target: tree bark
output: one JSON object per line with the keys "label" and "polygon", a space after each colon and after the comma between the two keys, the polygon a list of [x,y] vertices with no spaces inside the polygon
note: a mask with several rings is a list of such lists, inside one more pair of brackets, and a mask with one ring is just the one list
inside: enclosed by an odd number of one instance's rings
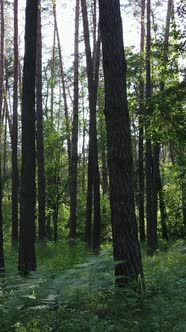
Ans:
{"label": "tree bark", "polygon": [[40,241],[46,238],[46,227],[45,204],[45,183],[44,160],[44,149],[43,126],[43,119],[42,96],[42,45],[41,22],[41,13],[40,0],[39,5],[37,23],[37,47],[36,70],[36,111],[37,129],[36,133],[37,153],[37,158],[38,192],[38,235]]}
{"label": "tree bark", "polygon": [[22,103],[22,160],[21,183],[21,210],[20,208],[21,215],[20,222],[19,257],[19,271],[26,273],[36,270],[35,243],[35,168],[35,88],[36,66],[36,55],[37,33],[38,0],[27,0],[26,9],[25,40],[25,53],[24,57],[23,80]]}
{"label": "tree bark", "polygon": [[[87,68],[88,83],[89,99],[90,119],[89,128],[89,144],[88,167],[88,182],[87,195],[86,218],[86,227],[85,234],[86,240],[90,248],[95,251],[99,250],[100,240],[100,181],[98,161],[97,131],[96,120],[97,89],[98,85],[99,62],[100,44],[100,40],[98,39],[96,48],[95,73],[93,67],[93,60],[91,54],[90,40],[88,19],[87,10],[87,5],[86,0],[81,0],[83,23],[84,36],[85,44],[85,48]],[[92,212],[94,212],[93,221],[93,227],[92,224]]]}
{"label": "tree bark", "polygon": [[72,139],[71,162],[71,179],[70,202],[70,226],[69,239],[76,239],[76,211],[77,189],[77,173],[78,151],[78,113],[79,91],[79,83],[78,85],[79,75],[78,71],[79,65],[79,0],[76,0],[75,17],[75,30],[74,53],[74,92],[73,111],[72,134]]}
{"label": "tree bark", "polygon": [[[1,21],[0,28],[0,74],[0,145],[1,143],[1,139],[2,133],[1,129],[2,123],[2,115],[3,95],[3,91],[4,67],[4,9],[3,0],[1,0],[0,3],[0,17]],[[1,150],[3,149],[0,149],[0,274],[2,271],[3,273],[5,268],[4,264],[4,260],[3,241],[3,224],[2,205],[3,194],[2,191],[2,183],[1,164]]]}
{"label": "tree bark", "polygon": [[[167,228],[166,224],[167,218],[166,208],[163,195],[163,190],[161,182],[161,177],[159,163],[160,148],[160,144],[156,143],[154,146],[154,152],[153,156],[154,162],[153,168],[154,172],[154,197],[156,194],[156,198],[158,194],[159,191],[159,202],[161,217],[162,234],[162,238],[166,240],[168,239]],[[162,58],[163,64],[163,70],[165,70],[168,60],[167,56],[169,39],[170,31],[170,25],[171,17],[173,14],[173,2],[172,0],[168,0],[166,21],[165,32],[163,50],[163,60]],[[165,80],[164,73],[162,73],[161,78],[162,76],[162,80],[160,82],[160,92],[163,92],[165,88]],[[156,181],[156,177],[158,177],[157,182]],[[158,186],[157,188],[157,184],[158,182]]]}
{"label": "tree bark", "polygon": [[136,223],[134,202],[132,161],[131,138],[128,108],[126,90],[126,65],[124,56],[123,35],[119,0],[99,0],[100,20],[100,25],[103,49],[103,62],[105,85],[105,111],[107,131],[109,172],[110,180],[110,193],[111,215],[113,238],[114,260],[116,260],[115,274],[116,276],[116,285],[122,287],[132,279],[137,280],[143,280],[143,273],[141,257],[137,233],[137,223]]}
{"label": "tree bark", "polygon": [[144,81],[143,77],[144,63],[144,50],[145,28],[145,0],[141,0],[141,30],[140,51],[140,57],[141,61],[140,72],[140,103],[139,108],[140,106],[139,123],[139,223],[140,241],[143,242],[145,241],[145,232],[144,213],[144,147],[143,149],[144,132],[143,121],[141,116],[144,115]]}
{"label": "tree bark", "polygon": [[150,108],[148,104],[152,94],[151,71],[151,13],[151,0],[147,0],[147,21],[146,54],[146,99],[147,105],[146,114],[147,118],[146,125],[146,179],[146,207],[147,229],[147,254],[152,255],[156,249],[157,245],[157,221],[152,217],[155,216],[155,209],[153,213],[152,185],[153,187],[152,168],[153,163],[152,154],[152,147],[150,138],[148,136],[148,127],[149,123],[148,118],[152,113]]}
{"label": "tree bark", "polygon": [[13,113],[12,136],[12,246],[17,248],[18,244],[18,197],[19,177],[18,171],[17,152],[18,130],[18,113],[17,115],[18,109],[18,67],[19,63],[18,54],[18,0],[15,0],[14,3],[14,71],[13,94]]}

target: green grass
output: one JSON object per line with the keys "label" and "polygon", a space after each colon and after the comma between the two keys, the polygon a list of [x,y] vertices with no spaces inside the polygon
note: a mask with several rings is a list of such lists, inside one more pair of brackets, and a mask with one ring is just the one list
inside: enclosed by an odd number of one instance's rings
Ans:
{"label": "green grass", "polygon": [[99,256],[90,255],[83,244],[79,243],[75,246],[70,247],[62,241],[57,244],[51,243],[37,246],[38,270],[26,278],[20,277],[16,271],[16,252],[12,253],[10,248],[6,248],[7,273],[4,279],[0,278],[0,331],[5,332],[86,332],[100,332],[104,331],[111,332],[139,332],[171,331],[180,332],[186,332],[186,245],[182,240],[171,244],[162,243],[160,249],[154,257],[146,257],[145,250],[143,255],[146,289],[143,294],[136,294],[132,288],[118,289],[114,287],[114,267],[110,245],[104,246]]}

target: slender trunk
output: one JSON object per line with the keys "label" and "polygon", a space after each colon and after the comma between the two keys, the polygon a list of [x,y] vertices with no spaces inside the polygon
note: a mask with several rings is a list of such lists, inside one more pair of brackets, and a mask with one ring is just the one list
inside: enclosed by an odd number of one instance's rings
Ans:
{"label": "slender trunk", "polygon": [[56,39],[56,29],[54,25],[53,40],[52,56],[51,63],[51,93],[50,104],[51,120],[51,125],[53,128],[53,120],[54,122],[53,116],[54,118],[53,114],[54,98],[54,87],[55,71],[55,55]]}
{"label": "slender trunk", "polygon": [[71,179],[70,202],[70,231],[69,235],[70,239],[75,239],[76,237],[76,210],[77,188],[77,173],[78,151],[78,113],[79,91],[79,83],[78,85],[79,75],[78,71],[79,63],[79,0],[76,0],[75,19],[75,30],[74,53],[74,92],[73,111],[72,134],[72,140],[71,163]]}
{"label": "slender trunk", "polygon": [[14,72],[13,95],[13,113],[12,136],[12,246],[17,247],[18,243],[18,191],[19,181],[17,155],[18,130],[18,66],[19,62],[18,55],[18,0],[15,0],[14,3]]}
{"label": "slender trunk", "polygon": [[36,66],[36,55],[37,33],[38,0],[27,0],[26,11],[25,38],[25,52],[24,59],[23,80],[22,103],[22,160],[21,183],[21,209],[19,247],[19,270],[22,272],[27,273],[36,269],[35,242],[35,166],[35,88]]}
{"label": "slender trunk", "polygon": [[7,109],[5,105],[5,100],[4,103],[4,110],[5,108],[4,115],[4,141],[3,162],[2,169],[3,185],[3,192],[5,189],[6,181],[7,165]]}
{"label": "slender trunk", "polygon": [[[160,145],[159,143],[156,143],[154,147],[154,157],[153,155],[154,161],[156,158],[156,164],[154,163],[153,167],[154,173],[156,173],[159,179],[158,180],[159,186],[157,189],[156,184],[154,185],[155,189],[155,194],[158,195],[158,190],[159,192],[159,202],[161,217],[162,234],[162,238],[166,240],[168,239],[166,221],[167,221],[167,217],[166,208],[163,195],[163,190],[161,182],[161,178],[159,165]],[[168,0],[167,9],[166,23],[164,41],[163,53],[163,57],[162,62],[163,60],[163,66],[164,70],[165,70],[168,60],[167,56],[169,39],[170,31],[170,23],[171,17],[173,13],[173,2],[172,0]],[[165,88],[165,80],[164,73],[162,73],[161,78],[162,76],[162,79],[160,83],[160,92],[163,92]],[[156,178],[155,177],[154,182],[156,182]]]}
{"label": "slender trunk", "polygon": [[[146,206],[147,228],[147,251],[149,255],[153,254],[157,246],[157,234],[156,223],[153,217],[156,214],[152,212],[152,187],[153,183],[152,176],[152,163],[153,165],[152,156],[152,150],[151,141],[148,136],[148,122],[146,128],[146,135],[147,133],[146,142]],[[147,30],[146,63],[146,94],[147,108],[146,113],[147,117],[150,116],[151,112],[150,106],[148,104],[152,94],[151,71],[151,14],[151,0],[147,0]]]}
{"label": "slender trunk", "polygon": [[128,283],[132,279],[138,281],[143,279],[143,272],[139,244],[137,234],[137,225],[135,215],[134,199],[133,182],[131,138],[128,108],[126,90],[126,65],[124,56],[123,35],[119,0],[99,0],[100,16],[100,25],[103,49],[103,64],[105,84],[105,111],[107,131],[108,152],[110,187],[111,216],[113,236],[114,259],[122,262],[116,263],[115,269],[116,281],[116,285],[121,287]]}
{"label": "slender trunk", "polygon": [[141,116],[144,114],[144,81],[143,77],[144,65],[144,50],[145,28],[145,0],[141,0],[141,31],[140,52],[141,61],[140,72],[140,102],[139,129],[139,222],[140,240],[141,242],[145,241],[145,232],[144,213],[144,147],[143,149],[144,132],[143,121]]}
{"label": "slender trunk", "polygon": [[68,157],[69,167],[69,177],[70,175],[71,157],[71,148],[70,129],[70,124],[68,110],[67,100],[66,87],[64,74],[64,70],[62,52],[61,47],[59,34],[57,22],[56,13],[56,3],[54,3],[53,8],[54,22],[56,31],[58,47],[59,57],[60,68],[62,84],[63,98],[64,103],[64,107],[66,126],[67,144]]}
{"label": "slender trunk", "polygon": [[3,199],[2,190],[2,183],[1,164],[1,150],[2,152],[1,144],[2,128],[1,130],[2,124],[1,126],[2,120],[2,114],[3,94],[3,88],[4,68],[3,70],[4,62],[4,9],[3,0],[1,0],[0,3],[0,21],[1,19],[0,26],[0,272],[4,272],[4,260],[3,241],[3,224],[2,205],[2,197]]}
{"label": "slender trunk", "polygon": [[39,225],[38,234],[39,240],[42,240],[46,238],[46,228],[45,205],[45,183],[44,160],[44,149],[43,126],[43,120],[42,97],[42,47],[41,24],[41,10],[40,5],[38,10],[37,29],[37,48],[36,71],[36,92],[37,90],[36,99],[36,109],[37,129],[36,133],[37,153],[38,188],[38,227]]}
{"label": "slender trunk", "polygon": [[103,195],[109,194],[108,193],[108,187],[109,189],[108,180],[108,174],[106,158],[106,146],[104,143],[102,149],[101,153],[102,167],[102,185]]}
{"label": "slender trunk", "polygon": [[4,97],[4,101],[6,109],[7,116],[8,126],[10,136],[11,146],[12,148],[12,137],[13,125],[11,117],[10,111],[8,107],[8,104],[6,96]]}
{"label": "slender trunk", "polygon": [[[100,243],[100,183],[98,161],[97,131],[96,124],[96,115],[97,93],[98,82],[99,64],[100,40],[98,40],[98,45],[96,53],[95,68],[95,73],[93,70],[93,60],[91,56],[91,52],[89,32],[89,28],[87,10],[87,5],[86,0],[81,0],[83,23],[84,36],[85,44],[85,48],[87,68],[88,83],[89,99],[90,119],[89,130],[89,143],[88,166],[88,184],[87,195],[86,218],[86,228],[85,232],[86,240],[89,246],[93,250],[98,250]],[[92,225],[92,213],[94,209],[94,215],[93,228]]]}
{"label": "slender trunk", "polygon": [[86,129],[85,112],[84,101],[84,97],[83,93],[85,92],[82,92],[82,103],[83,119],[83,134],[82,151],[82,190],[84,193],[86,189],[85,188],[85,180],[86,182],[85,173],[86,162],[85,157],[85,145]]}

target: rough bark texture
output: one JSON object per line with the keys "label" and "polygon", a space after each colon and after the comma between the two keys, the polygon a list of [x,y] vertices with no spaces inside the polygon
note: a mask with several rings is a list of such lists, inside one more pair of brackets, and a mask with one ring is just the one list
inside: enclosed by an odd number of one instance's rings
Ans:
{"label": "rough bark texture", "polygon": [[[3,68],[4,62],[4,11],[3,0],[1,0],[0,3],[0,21],[1,19],[0,28],[0,145],[1,143],[1,134],[2,114],[3,94],[3,82],[4,72]],[[0,272],[4,272],[4,260],[3,241],[3,224],[2,205],[2,197],[3,199],[2,190],[2,183],[1,164],[1,148],[0,151]]]}
{"label": "rough bark texture", "polygon": [[79,90],[79,86],[78,82],[79,76],[78,70],[79,64],[79,0],[76,0],[75,19],[75,30],[74,53],[74,92],[73,111],[72,134],[72,140],[71,163],[71,173],[70,208],[70,231],[69,235],[70,239],[75,239],[76,237],[76,211],[77,189],[77,173],[78,151],[78,112]]}
{"label": "rough bark texture", "polygon": [[21,205],[20,232],[19,255],[19,270],[25,273],[36,269],[35,244],[35,88],[36,66],[36,54],[37,30],[38,0],[27,0],[26,11],[25,38],[25,53],[24,57],[23,80],[22,103],[22,161],[21,184]]}
{"label": "rough bark texture", "polygon": [[18,103],[18,64],[19,66],[18,57],[18,0],[15,0],[14,3],[14,72],[13,95],[13,114],[12,137],[12,245],[17,247],[18,243],[18,194],[19,178],[18,174],[17,151],[18,128],[18,117],[17,113]]}
{"label": "rough bark texture", "polygon": [[36,105],[37,103],[36,111],[37,129],[36,133],[37,153],[37,158],[38,192],[38,235],[40,241],[46,238],[46,227],[45,204],[45,184],[44,161],[44,149],[43,126],[43,120],[42,97],[42,49],[41,26],[41,10],[40,5],[38,10],[37,29],[37,47],[36,70],[36,92],[37,90],[36,99]]}
{"label": "rough bark texture", "polygon": [[123,262],[117,263],[115,269],[116,281],[116,285],[123,286],[133,279],[137,280],[139,276],[143,276],[141,257],[137,234],[137,227],[135,215],[133,186],[132,175],[132,157],[130,131],[129,117],[126,92],[126,65],[124,55],[122,24],[120,10],[120,4],[119,0],[99,0],[100,16],[100,25],[103,49],[103,63],[105,83],[105,110],[108,144],[108,155],[110,182],[111,218],[112,224],[113,238],[114,260]]}
{"label": "rough bark texture", "polygon": [[144,81],[143,77],[144,57],[144,49],[145,27],[145,21],[144,23],[145,15],[145,0],[141,0],[141,31],[140,50],[141,56],[140,77],[140,100],[139,129],[139,223],[140,241],[145,241],[145,234],[144,213],[144,149],[143,140],[144,136],[144,132],[143,121],[141,117],[144,113]]}
{"label": "rough bark texture", "polygon": [[[97,93],[98,81],[99,63],[99,59],[100,41],[98,38],[97,47],[96,57],[95,64],[95,72],[93,69],[93,60],[91,54],[90,40],[89,33],[89,29],[86,0],[81,0],[83,23],[85,46],[85,48],[87,67],[88,84],[89,96],[90,122],[89,129],[89,144],[88,167],[88,182],[87,195],[86,218],[86,228],[85,232],[86,240],[89,246],[93,250],[98,250],[100,243],[100,180],[98,162],[97,130],[96,121],[96,115]],[[92,212],[94,212],[93,221],[93,227],[92,224]]]}

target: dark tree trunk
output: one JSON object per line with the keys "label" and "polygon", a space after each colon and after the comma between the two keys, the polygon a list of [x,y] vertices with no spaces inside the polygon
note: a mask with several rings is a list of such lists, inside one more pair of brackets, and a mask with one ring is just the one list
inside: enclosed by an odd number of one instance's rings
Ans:
{"label": "dark tree trunk", "polygon": [[154,246],[153,246],[152,250],[153,251],[149,250],[150,255],[157,247],[157,221],[158,203],[159,180],[159,171],[158,173],[159,167],[159,153],[160,151],[159,144],[154,144],[152,150],[153,150],[153,154],[152,173],[152,223],[151,227],[153,239]]}
{"label": "dark tree trunk", "polygon": [[[159,203],[161,216],[162,236],[163,239],[168,240],[167,227],[166,223],[167,221],[167,217],[166,208],[163,195],[163,187],[162,189],[160,170],[159,164],[160,144],[156,143],[157,159],[158,157],[157,164],[157,168],[156,172],[158,173],[159,181],[159,189],[158,187],[159,195]],[[170,31],[170,23],[171,17],[173,14],[173,4],[172,0],[168,0],[167,9],[166,23],[165,32],[164,42],[163,57],[162,62],[163,60],[163,68],[166,68],[167,63],[168,59],[167,56],[169,39]],[[165,84],[164,79],[160,82],[160,91],[163,92],[165,87]],[[164,74],[163,72],[162,74],[162,78],[164,78]]]}
{"label": "dark tree trunk", "polygon": [[36,134],[37,152],[37,160],[38,182],[38,235],[40,241],[46,238],[46,227],[45,204],[45,184],[44,161],[44,150],[43,127],[43,120],[42,97],[42,48],[41,25],[41,10],[40,5],[38,10],[37,31],[37,48],[36,71],[36,92],[37,90],[36,99],[37,106],[36,110],[37,128]]}
{"label": "dark tree trunk", "polygon": [[77,173],[78,151],[78,112],[79,90],[79,86],[78,82],[79,76],[78,70],[79,64],[79,0],[76,0],[75,19],[75,30],[74,53],[74,92],[73,111],[72,134],[72,140],[71,163],[71,173],[70,208],[70,231],[69,235],[70,239],[75,239],[76,237],[76,210],[77,188]]}
{"label": "dark tree trunk", "polygon": [[131,279],[138,280],[143,277],[143,273],[141,257],[137,233],[137,223],[136,223],[134,202],[132,161],[131,138],[129,118],[126,91],[126,65],[124,56],[123,35],[119,0],[99,0],[100,16],[100,25],[103,48],[103,63],[105,83],[105,111],[107,131],[108,147],[108,154],[110,185],[111,216],[113,236],[114,260],[123,262],[117,263],[115,269],[116,281],[116,285],[123,286],[128,283]]}
{"label": "dark tree trunk", "polygon": [[107,159],[107,155],[106,153],[107,149],[104,143],[102,149],[101,153],[102,169],[102,185],[103,195],[109,194],[108,193],[109,189],[108,178]]}
{"label": "dark tree trunk", "polygon": [[[85,174],[86,162],[85,149],[85,145],[86,129],[86,124],[85,115],[84,98],[84,91],[83,91],[82,92],[82,103],[83,119],[83,136],[82,140],[83,138],[82,147],[82,190],[84,193],[86,189],[85,186],[86,177]],[[82,89],[83,90],[83,87]]]}
{"label": "dark tree trunk", "polygon": [[[152,179],[152,167],[153,163],[152,156],[152,150],[151,141],[148,136],[148,121],[146,121],[146,178],[146,207],[147,229],[147,251],[149,255],[153,254],[157,246],[157,234],[156,223],[152,216],[154,216],[152,204],[153,204],[152,193],[153,180]],[[149,100],[152,94],[151,73],[151,66],[150,62],[151,52],[151,0],[147,0],[147,30],[146,53],[146,99],[147,103],[146,112],[147,117],[151,115],[151,110],[149,106],[148,107]]]}
{"label": "dark tree trunk", "polygon": [[[3,94],[3,86],[4,70],[3,68],[4,64],[4,9],[3,0],[1,0],[0,3],[0,21],[1,19],[0,26],[0,145],[1,143],[1,138],[2,134],[1,130],[2,124],[2,114]],[[3,241],[3,224],[2,205],[2,197],[3,199],[2,190],[2,183],[1,164],[1,148],[0,151],[0,272],[4,272],[4,260]]]}
{"label": "dark tree trunk", "polygon": [[17,112],[18,104],[18,66],[19,62],[18,57],[18,0],[15,0],[14,3],[14,72],[13,95],[13,114],[12,137],[12,246],[17,248],[18,244],[18,195],[19,177],[18,173],[17,152],[18,129],[18,116]]}
{"label": "dark tree trunk", "polygon": [[21,206],[20,213],[21,211],[20,226],[19,259],[19,271],[26,273],[36,269],[35,244],[35,88],[36,66],[36,55],[37,33],[38,0],[27,0],[26,11],[25,38],[25,53],[24,57],[23,80],[22,103],[22,161],[21,184]]}
{"label": "dark tree trunk", "polygon": [[144,150],[143,146],[144,132],[143,121],[141,116],[144,114],[144,81],[143,77],[144,63],[144,49],[145,27],[145,21],[144,23],[145,15],[145,0],[141,0],[141,31],[140,52],[141,61],[140,74],[140,105],[139,126],[139,222],[140,240],[141,242],[145,241],[145,233],[144,212]]}
{"label": "dark tree trunk", "polygon": [[[89,29],[86,0],[81,0],[83,23],[85,46],[85,48],[87,67],[88,84],[89,96],[90,122],[89,127],[89,144],[88,167],[88,182],[87,195],[86,218],[86,227],[85,234],[86,240],[90,248],[95,251],[99,249],[100,241],[100,182],[98,162],[97,130],[96,123],[96,115],[97,93],[98,82],[99,64],[100,40],[98,39],[96,48],[95,73],[93,67],[93,60],[91,54],[90,40],[89,33]],[[92,224],[92,212],[94,212],[93,223],[93,227]]]}

